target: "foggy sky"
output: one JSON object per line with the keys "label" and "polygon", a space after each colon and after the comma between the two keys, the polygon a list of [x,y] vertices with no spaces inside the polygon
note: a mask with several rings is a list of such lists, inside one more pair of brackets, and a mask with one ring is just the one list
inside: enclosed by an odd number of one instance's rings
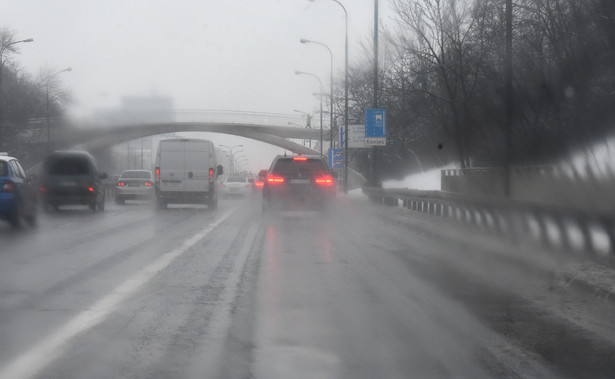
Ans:
{"label": "foggy sky", "polygon": [[[70,114],[79,119],[87,119],[95,109],[118,107],[121,96],[171,96],[177,109],[206,109],[268,112],[292,114],[294,109],[317,112],[319,101],[313,94],[319,91],[318,82],[310,76],[294,74],[295,70],[309,72],[321,77],[325,93],[329,89],[330,67],[329,54],[325,48],[314,44],[300,44],[299,39],[304,38],[328,44],[334,54],[334,76],[342,77],[344,65],[344,12],[339,5],[329,0],[242,0],[224,1],[202,0],[26,0],[0,0],[0,25],[14,31],[17,39],[33,38],[35,42],[19,44],[20,53],[12,56],[12,60],[34,78],[41,70],[56,71],[72,66],[72,72],[61,73],[60,83],[72,96],[69,108]],[[360,58],[359,42],[372,39],[374,0],[341,0],[349,14],[350,60]],[[389,0],[380,0],[381,22],[386,22],[389,6]],[[231,144],[243,142],[234,137],[222,136],[220,143]]]}

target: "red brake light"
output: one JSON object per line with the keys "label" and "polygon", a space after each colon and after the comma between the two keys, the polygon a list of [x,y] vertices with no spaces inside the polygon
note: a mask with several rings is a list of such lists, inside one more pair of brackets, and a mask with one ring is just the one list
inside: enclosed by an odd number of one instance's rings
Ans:
{"label": "red brake light", "polygon": [[271,174],[267,176],[267,182],[270,184],[280,184],[284,182],[284,178],[283,177],[279,177]]}
{"label": "red brake light", "polygon": [[160,177],[160,168],[158,167],[155,168],[156,179],[158,179],[159,181]]}
{"label": "red brake light", "polygon": [[150,187],[148,186],[152,186],[152,183],[148,181],[147,180],[144,184],[144,185]]}
{"label": "red brake light", "polygon": [[264,186],[264,182],[260,181],[257,181],[253,184],[257,187],[262,187]]}
{"label": "red brake light", "polygon": [[329,186],[333,185],[333,179],[331,176],[325,175],[326,176],[317,177],[315,180],[315,182],[319,185],[325,186]]}
{"label": "red brake light", "polygon": [[211,181],[213,177],[214,173],[214,169],[212,168],[210,168],[209,171],[209,180]]}
{"label": "red brake light", "polygon": [[299,156],[295,157],[292,159],[295,161],[307,161],[307,157]]}
{"label": "red brake light", "polygon": [[6,181],[2,187],[1,190],[1,192],[15,192],[16,190],[16,186],[14,182],[10,181]]}
{"label": "red brake light", "polygon": [[119,186],[123,186],[126,184],[123,182],[118,182],[117,185]]}
{"label": "red brake light", "polygon": [[90,186],[88,187],[88,191],[92,192],[96,192],[95,191],[94,187]]}

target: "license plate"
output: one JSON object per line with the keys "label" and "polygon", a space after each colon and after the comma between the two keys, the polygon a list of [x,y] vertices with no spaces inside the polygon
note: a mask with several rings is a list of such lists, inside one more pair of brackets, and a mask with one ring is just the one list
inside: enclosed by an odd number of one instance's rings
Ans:
{"label": "license plate", "polygon": [[309,184],[310,182],[310,180],[308,179],[292,179],[291,178],[290,183],[295,184]]}

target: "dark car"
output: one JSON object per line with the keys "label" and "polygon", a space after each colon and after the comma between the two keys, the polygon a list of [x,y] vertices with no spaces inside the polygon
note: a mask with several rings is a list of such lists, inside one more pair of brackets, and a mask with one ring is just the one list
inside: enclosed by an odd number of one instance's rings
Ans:
{"label": "dark car", "polygon": [[42,164],[40,192],[42,204],[45,210],[56,209],[62,205],[87,205],[93,211],[104,211],[105,197],[105,186],[102,180],[106,178],[107,174],[98,171],[94,157],[85,151],[57,151],[49,155]]}
{"label": "dark car", "polygon": [[13,226],[18,228],[24,225],[24,221],[32,225],[36,224],[37,212],[37,203],[36,184],[32,178],[28,176],[26,172],[16,158],[8,156],[6,153],[0,153],[0,219],[6,220]]}
{"label": "dark car", "polygon": [[303,155],[278,155],[273,161],[263,186],[263,211],[270,209],[310,209],[325,210],[336,194],[335,174],[329,169],[325,160],[321,156]]}

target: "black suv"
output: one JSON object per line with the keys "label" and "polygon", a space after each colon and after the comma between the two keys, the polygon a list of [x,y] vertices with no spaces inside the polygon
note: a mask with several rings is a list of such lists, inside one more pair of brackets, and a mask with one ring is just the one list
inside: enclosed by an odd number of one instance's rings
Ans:
{"label": "black suv", "polygon": [[100,180],[107,178],[107,173],[99,173],[94,157],[85,151],[56,151],[48,156],[43,163],[40,189],[41,200],[45,210],[56,209],[61,205],[70,205],[77,204],[88,205],[92,211],[104,211],[105,197],[105,185]]}
{"label": "black suv", "polygon": [[324,210],[328,208],[329,204],[336,196],[336,173],[330,170],[326,162],[321,156],[313,155],[279,155],[274,158],[263,186],[263,212],[273,208],[288,209],[311,209]]}

